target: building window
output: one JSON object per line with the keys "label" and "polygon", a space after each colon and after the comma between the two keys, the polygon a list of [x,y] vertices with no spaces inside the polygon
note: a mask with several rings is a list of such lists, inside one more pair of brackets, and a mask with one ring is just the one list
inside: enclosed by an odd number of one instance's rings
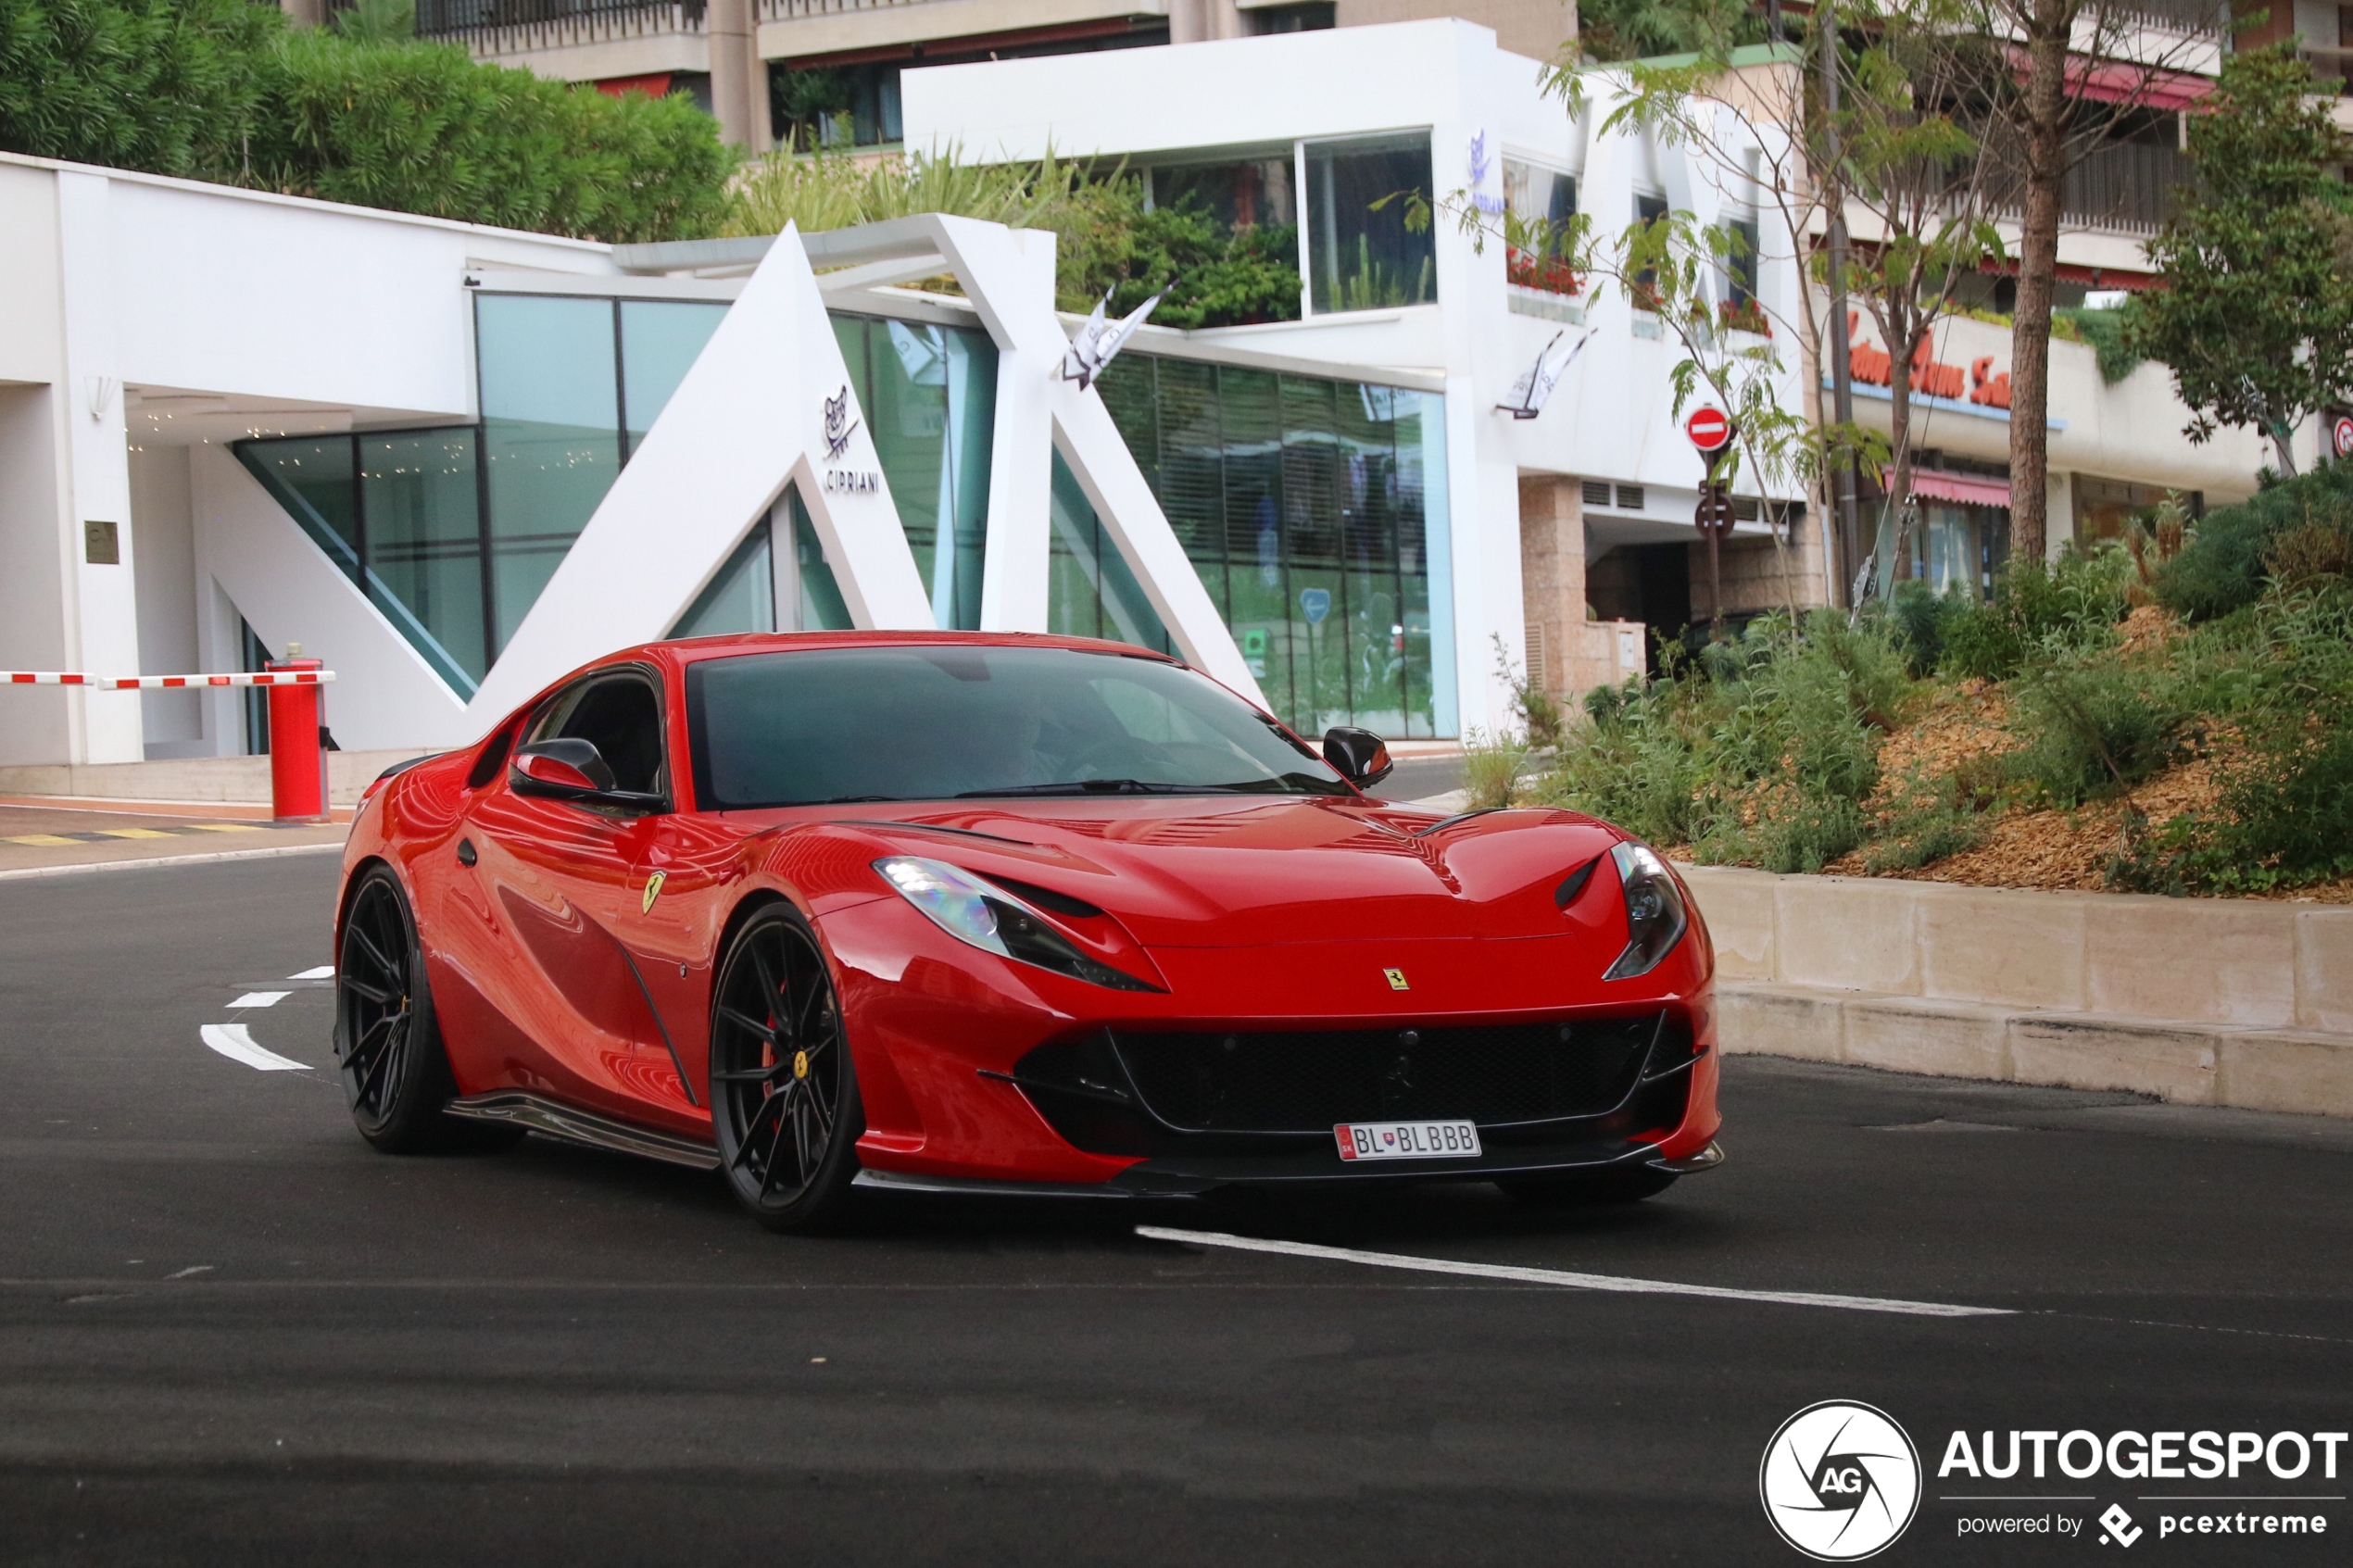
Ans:
{"label": "building window", "polygon": [[1333,29],[1336,25],[1336,4],[1330,0],[1322,3],[1294,4],[1258,6],[1242,12],[1246,24],[1253,34],[1264,35]]}
{"label": "building window", "polygon": [[493,656],[506,646],[606,494],[635,440],[642,438],[725,313],[722,304],[483,293],[475,299],[489,558],[490,645]]}
{"label": "building window", "polygon": [[1415,233],[1406,229],[1404,192],[1430,197],[1431,169],[1428,134],[1417,133],[1306,144],[1303,152],[1311,308],[1317,313],[1361,310],[1431,303],[1437,298],[1433,226]]}
{"label": "building window", "polygon": [[1275,712],[1304,734],[1352,722],[1397,737],[1453,734],[1450,608],[1430,557],[1444,554],[1443,399],[1430,394],[1130,353],[1112,365],[1099,383],[1112,415]]}
{"label": "building window", "polygon": [[945,629],[977,630],[985,558],[997,364],[996,347],[985,331],[837,314],[833,325],[918,571],[928,588],[936,624]]}
{"label": "building window", "polygon": [[1288,155],[1269,157],[1197,164],[1156,167],[1146,171],[1147,192],[1154,207],[1178,207],[1192,203],[1211,214],[1222,234],[1260,226],[1289,227],[1296,221],[1292,187],[1292,164]]}
{"label": "building window", "polygon": [[[1655,311],[1658,307],[1655,268],[1645,267],[1637,272],[1630,290],[1633,303],[1638,309]],[[1665,197],[1637,193],[1635,196],[1635,219],[1638,223],[1646,226],[1664,220],[1667,217],[1668,207]]]}
{"label": "building window", "polygon": [[235,455],[296,523],[455,691],[470,697],[487,670],[483,532],[480,525],[476,430],[462,426],[416,431],[254,440],[234,444]]}
{"label": "building window", "polygon": [[1557,234],[1578,211],[1575,176],[1519,159],[1505,158],[1503,165],[1506,210],[1534,231]]}
{"label": "building window", "polygon": [[1734,310],[1747,310],[1756,307],[1759,267],[1760,227],[1755,217],[1730,219],[1725,225],[1733,242],[1726,260],[1727,298]]}
{"label": "building window", "polygon": [[890,61],[794,69],[774,69],[769,73],[772,132],[779,144],[798,148],[870,146],[901,142],[900,76],[909,61]]}
{"label": "building window", "polygon": [[1051,523],[1047,630],[1054,634],[1102,638],[1173,654],[1176,651],[1164,624],[1122,553],[1108,533],[1059,450],[1051,458]]}
{"label": "building window", "polygon": [[[798,489],[790,486],[768,516],[756,524],[668,635],[690,637],[758,632],[849,630],[854,624]],[[790,550],[779,557],[775,543],[780,537],[793,542]]]}

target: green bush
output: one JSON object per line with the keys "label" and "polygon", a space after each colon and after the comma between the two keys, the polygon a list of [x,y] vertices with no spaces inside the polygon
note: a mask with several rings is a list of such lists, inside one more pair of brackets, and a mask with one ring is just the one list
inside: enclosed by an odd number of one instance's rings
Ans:
{"label": "green bush", "polygon": [[1881,832],[1865,859],[1866,870],[1874,874],[1893,870],[1915,870],[1975,847],[1983,840],[1986,828],[1984,818],[1953,807],[1934,807],[1898,816]]}
{"label": "green bush", "polygon": [[0,0],[0,148],[35,156],[201,179],[233,179],[242,164],[242,140],[252,126],[264,85],[258,66],[284,30],[280,11],[243,0]]}
{"label": "green bush", "polygon": [[1978,613],[1977,601],[1958,583],[1949,593],[1939,596],[1928,583],[1915,579],[1896,583],[1886,609],[1898,645],[1904,652],[1908,671],[1915,679],[1923,679],[1934,673],[1944,659],[1953,633],[1961,621]]}
{"label": "green bush", "polygon": [[1704,860],[1760,864],[1778,871],[1814,870],[1861,843],[1868,828],[1859,804],[1876,785],[1881,733],[1901,709],[1909,689],[1902,654],[1879,621],[1854,629],[1836,612],[1816,612],[1798,632],[1780,615],[1758,618],[1731,641],[1709,645],[1696,660],[1672,659],[1667,679],[1592,693],[1585,704],[1594,724],[1565,740],[1560,766],[1538,787],[1543,797],[1603,816],[1658,843],[1689,844]]}
{"label": "green bush", "polygon": [[2284,535],[2309,526],[2341,535],[2353,531],[2353,464],[2335,462],[2266,488],[2246,502],[2216,509],[2200,521],[2196,535],[2178,556],[2157,570],[2153,582],[2159,604],[2191,622],[2215,620],[2257,603],[2271,572],[2267,562]]}
{"label": "green bush", "polygon": [[2015,674],[2043,650],[2079,650],[2112,643],[2114,625],[2127,614],[2132,561],[2120,548],[2106,546],[2087,556],[2070,551],[2050,566],[2039,560],[2012,560],[1995,580],[1991,602],[1966,600],[1947,612],[1939,628],[1942,640],[1940,668],[1946,673],[1965,678],[2005,680]]}
{"label": "green bush", "polygon": [[717,140],[715,122],[682,96],[610,95],[541,79],[527,71],[481,66],[458,45],[369,45],[313,31],[289,36],[276,52],[251,156],[256,178],[294,194],[420,214],[623,243],[683,237],[711,232],[724,211],[724,183],[734,159]]}
{"label": "green bush", "polygon": [[2046,803],[2066,808],[2120,792],[2150,776],[2176,756],[2188,716],[2176,704],[2171,682],[2163,671],[2124,665],[2109,655],[2062,654],[2027,672],[2014,686],[2009,726],[2024,744],[2007,755],[2010,775]]}
{"label": "green bush", "polygon": [[2273,596],[2259,606],[2232,651],[2240,661],[2239,681],[2209,680],[2207,691],[2238,696],[2226,715],[2239,725],[2246,744],[2221,769],[2216,807],[2153,828],[2139,823],[2110,871],[2111,882],[2130,889],[2163,892],[2242,892],[2303,884],[2353,874],[2353,596],[2341,587]]}

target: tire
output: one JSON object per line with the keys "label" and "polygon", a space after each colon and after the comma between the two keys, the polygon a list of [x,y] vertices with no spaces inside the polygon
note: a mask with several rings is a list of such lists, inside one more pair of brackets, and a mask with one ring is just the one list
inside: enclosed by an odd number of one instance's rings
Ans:
{"label": "tire", "polygon": [[1516,1200],[1536,1207],[1599,1207],[1637,1203],[1665,1191],[1678,1179],[1675,1174],[1646,1166],[1502,1179],[1495,1184]]}
{"label": "tire", "polygon": [[[416,923],[398,877],[381,863],[364,873],[352,897],[337,957],[333,1050],[355,1123],[364,1140],[380,1151],[395,1154],[484,1144],[486,1140],[441,1113],[457,1091],[437,1027]],[[484,1133],[505,1134],[509,1129],[484,1128]]]}
{"label": "tire", "polygon": [[854,1146],[864,1128],[856,1079],[831,972],[812,930],[795,909],[775,903],[754,914],[731,943],[714,988],[711,1036],[709,1100],[724,1171],[738,1200],[763,1226],[779,1233],[805,1233],[837,1227],[852,1204],[851,1186],[859,1168]]}

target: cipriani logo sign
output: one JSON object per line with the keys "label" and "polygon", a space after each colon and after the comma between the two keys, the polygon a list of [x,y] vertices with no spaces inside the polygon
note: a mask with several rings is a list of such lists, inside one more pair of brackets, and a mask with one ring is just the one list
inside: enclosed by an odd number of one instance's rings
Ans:
{"label": "cipriani logo sign", "polygon": [[1871,1558],[1899,1538],[1913,1520],[1920,1499],[1922,1467],[1912,1439],[1891,1416],[1870,1405],[1832,1399],[1810,1406],[1787,1419],[1768,1444],[1758,1475],[1761,1501],[1773,1528],[1793,1549],[1816,1561],[1842,1562]]}
{"label": "cipriani logo sign", "polygon": [[[837,395],[823,399],[824,435],[826,446],[826,460],[829,465],[840,462],[860,422],[851,416],[850,389],[845,383]],[[881,491],[882,476],[876,471],[851,470],[828,466],[822,481],[824,490],[830,494]]]}

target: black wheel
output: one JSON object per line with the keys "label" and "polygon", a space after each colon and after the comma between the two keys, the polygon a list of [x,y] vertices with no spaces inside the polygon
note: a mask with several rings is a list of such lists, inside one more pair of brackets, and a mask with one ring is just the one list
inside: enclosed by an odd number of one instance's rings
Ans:
{"label": "black wheel", "polygon": [[355,1123],[362,1136],[380,1151],[404,1153],[465,1141],[441,1110],[457,1093],[437,1029],[415,922],[400,884],[390,868],[379,865],[363,875],[346,917],[337,962],[334,1049]]}
{"label": "black wheel", "polygon": [[1678,1178],[1672,1173],[1646,1166],[1502,1179],[1495,1184],[1513,1198],[1532,1205],[1560,1207],[1604,1206],[1638,1202],[1666,1191]]}
{"label": "black wheel", "polygon": [[779,904],[757,912],[738,934],[722,966],[715,992],[711,1040],[711,1104],[723,1166],[738,1198],[766,1227],[782,1232],[809,1231],[837,1222],[848,1205],[858,1167],[854,1146],[863,1129],[856,1083],[832,977],[812,932],[795,909]]}

